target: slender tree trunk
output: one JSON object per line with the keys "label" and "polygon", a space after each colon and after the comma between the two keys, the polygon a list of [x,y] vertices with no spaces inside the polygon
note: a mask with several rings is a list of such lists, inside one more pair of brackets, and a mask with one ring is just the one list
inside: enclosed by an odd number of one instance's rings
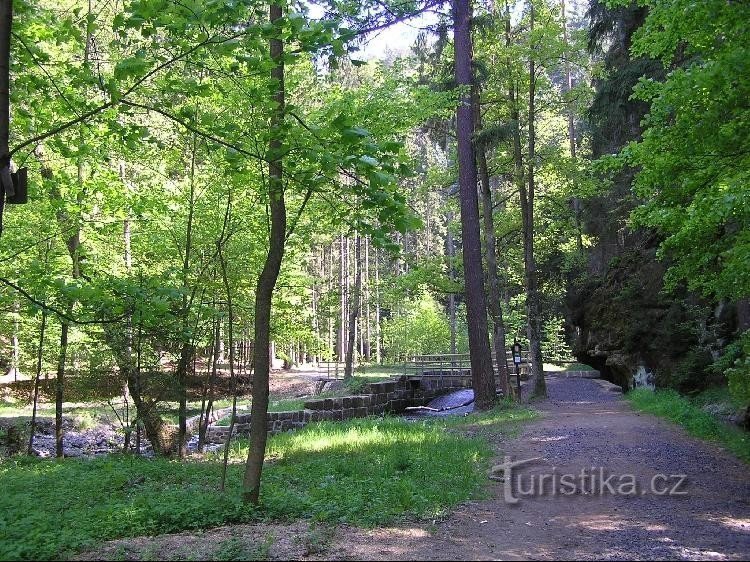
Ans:
{"label": "slender tree trunk", "polygon": [[223,254],[222,243],[218,243],[218,253],[222,274],[222,280],[226,294],[227,300],[228,327],[227,332],[229,351],[230,384],[232,396],[232,409],[228,437],[224,449],[224,454],[222,468],[222,473],[220,489],[224,492],[225,486],[230,443],[235,424],[236,418],[237,393],[234,363],[235,359],[235,354],[233,324],[234,319],[232,294],[226,269],[226,262]]}
{"label": "slender tree trunk", "polygon": [[[269,347],[272,297],[284,255],[287,217],[284,195],[283,176],[283,164],[280,154],[285,106],[283,44],[281,39],[273,38],[269,40],[271,57],[275,65],[271,72],[271,78],[278,84],[274,99],[276,106],[271,122],[271,136],[269,142],[269,152],[275,156],[269,161],[269,202],[271,221],[268,253],[257,286],[255,308],[255,339],[257,352],[255,354],[251,413],[250,444],[243,484],[243,499],[257,506],[259,499],[261,478],[267,438],[267,418],[270,368],[268,354],[264,352]],[[269,8],[269,19],[272,24],[282,17],[282,7],[272,3]]]}
{"label": "slender tree trunk", "polygon": [[[456,295],[450,292],[448,300],[450,331],[450,346],[451,354],[455,355],[457,352],[457,336]],[[455,253],[455,242],[452,233],[450,229],[450,225],[453,220],[453,212],[448,212],[447,219],[446,250],[449,260],[449,278],[455,282],[456,276],[454,265]]]}
{"label": "slender tree trunk", "polygon": [[347,267],[345,247],[345,237],[341,233],[339,244],[339,280],[340,304],[337,338],[337,359],[341,362],[345,357],[345,342],[346,310],[346,269]]}
{"label": "slender tree trunk", "polygon": [[[69,324],[68,320],[61,320],[60,346],[56,379],[56,391],[55,395],[56,413],[55,417],[56,421],[56,457],[63,457],[63,417],[62,412],[65,371],[67,355]],[[80,244],[81,232],[80,219],[76,216],[72,235],[65,242],[72,261],[72,275],[74,279],[80,278]],[[77,163],[77,177],[79,188],[77,199],[79,206],[82,202],[84,177],[84,162],[80,156]],[[87,29],[83,63],[86,68],[89,63],[89,48],[91,40],[90,29]],[[58,222],[66,225],[70,219],[65,211],[59,210],[57,216]],[[68,316],[72,314],[75,304],[71,302],[67,308]],[[80,138],[81,146],[85,143],[81,132]],[[91,14],[91,5],[89,1],[88,14]]]}
{"label": "slender tree trunk", "polygon": [[[183,326],[183,334],[188,333],[189,319],[189,312],[192,302],[188,295],[188,277],[190,269],[190,261],[191,257],[195,207],[195,177],[197,142],[197,137],[194,133],[192,138],[191,151],[188,211],[186,230],[186,241],[182,272],[182,286],[183,292],[181,313]],[[194,352],[192,341],[183,341],[179,357],[176,376],[179,406],[178,413],[178,456],[183,459],[186,455],[187,419],[187,371]],[[195,113],[196,121],[198,116],[198,109],[196,106]]]}
{"label": "slender tree trunk", "polygon": [[32,414],[30,425],[30,434],[28,446],[28,455],[32,455],[33,451],[33,445],[36,427],[36,420],[40,381],[43,364],[43,357],[44,341],[47,319],[47,310],[43,307],[42,313],[37,360],[36,376],[34,384]]}
{"label": "slender tree trunk", "polygon": [[[464,271],[471,368],[476,407],[480,410],[490,408],[495,400],[495,387],[487,324],[487,312],[482,270],[481,241],[479,221],[476,162],[473,145],[474,123],[470,92],[465,92],[460,101],[457,111],[457,135]],[[472,84],[471,9],[469,0],[454,0],[454,39],[456,84],[470,89]]]}
{"label": "slender tree trunk", "polygon": [[[528,172],[528,193],[521,193],[524,218],[525,271],[527,286],[527,301],[528,335],[530,346],[530,356],[532,363],[532,374],[534,382],[533,392],[535,396],[542,397],[546,396],[546,385],[544,377],[541,347],[541,315],[539,298],[538,281],[534,252],[534,206],[535,184],[535,144],[536,140],[535,131],[535,94],[536,76],[535,62],[532,55],[529,60],[529,78],[528,133],[529,153],[527,166]],[[530,31],[533,36],[535,12],[532,0],[530,4]],[[527,201],[523,204],[524,195]]]}
{"label": "slender tree trunk", "polygon": [[[321,338],[320,322],[319,313],[319,304],[318,304],[320,288],[318,284],[320,279],[322,279],[324,274],[324,259],[321,251],[320,256],[318,252],[316,247],[315,256],[315,263],[312,268],[313,272],[313,282],[311,299],[312,311],[312,329],[316,339],[320,342]],[[313,360],[317,366],[317,347],[313,359]]]}
{"label": "slender tree trunk", "polygon": [[[500,288],[496,251],[496,245],[493,216],[493,205],[487,160],[484,147],[476,146],[478,168],[482,197],[483,224],[485,232],[485,250],[487,274],[487,288],[488,310],[493,323],[492,341],[495,353],[495,359],[498,376],[500,380],[500,388],[504,397],[508,397],[510,393],[510,388],[505,350],[506,346],[506,340],[501,303]],[[474,89],[474,108],[476,119],[476,126],[478,131],[482,130],[480,99],[479,89],[477,85]]]}
{"label": "slender tree trunk", "polygon": [[207,400],[201,412],[202,416],[199,422],[199,431],[197,447],[198,452],[202,452],[204,447],[210,421],[211,412],[213,408],[214,394],[214,389],[216,384],[218,363],[219,362],[221,353],[219,341],[221,336],[219,326],[220,324],[218,318],[215,323],[212,346],[211,361],[211,370],[206,391]]}
{"label": "slender tree trunk", "polygon": [[[131,224],[128,208],[128,213],[123,222],[123,256],[126,273],[130,277],[132,270],[131,231]],[[125,425],[125,434],[124,438],[123,451],[128,451],[130,447],[131,432],[129,430],[129,409],[130,393],[127,381],[123,381],[122,386],[122,391],[126,412],[124,421]],[[133,348],[133,329],[132,314],[128,313],[126,321],[126,351],[129,361],[132,362]],[[119,167],[119,175],[125,192],[129,191],[126,175],[125,162],[120,160]]]}
{"label": "slender tree trunk", "polygon": [[[565,48],[563,55],[565,60],[564,67],[565,75],[564,93],[569,94],[572,90],[573,84],[570,60],[569,59],[569,43],[565,0],[561,0],[561,10],[563,29],[563,40]],[[575,118],[573,106],[573,101],[569,100],[567,105],[568,131],[570,157],[574,162],[576,159],[576,145]],[[581,203],[579,198],[574,196],[571,201],[573,209],[576,229],[576,239],[577,249],[580,254],[583,250],[581,216]]]}
{"label": "slender tree trunk", "polygon": [[[523,229],[524,255],[524,265],[526,262],[526,222],[527,214],[526,210],[527,200],[523,157],[520,130],[520,115],[518,103],[517,86],[517,82],[513,75],[513,70],[510,58],[507,63],[508,65],[508,96],[512,129],[513,151],[513,180],[519,192],[522,216]],[[505,39],[506,47],[510,48],[511,44],[511,34],[510,11],[509,4],[506,0],[505,7]],[[519,402],[523,399],[520,395],[517,398]]]}
{"label": "slender tree trunk", "polygon": [[[69,325],[68,321],[63,320],[61,324],[60,343],[55,389],[55,426],[56,448],[56,456],[61,459],[64,455],[63,444],[63,407],[64,385],[66,356],[67,356]],[[72,307],[68,306],[68,312],[72,311]]]}
{"label": "slender tree trunk", "polygon": [[353,301],[350,305],[348,341],[344,378],[346,380],[350,379],[353,374],[353,369],[355,349],[355,331],[360,307],[362,280],[361,255],[361,238],[358,234],[356,238],[355,261],[355,267],[356,271],[355,278],[355,283],[353,293]]}
{"label": "slender tree trunk", "polygon": [[0,0],[0,236],[4,227],[2,220],[5,202],[5,186],[11,181],[10,168],[9,130],[10,112],[10,58],[13,10],[12,0]]}
{"label": "slender tree trunk", "polygon": [[382,363],[381,348],[381,336],[380,295],[379,272],[379,252],[378,248],[375,248],[375,289],[376,293],[375,314],[375,339],[376,361],[378,365]]}
{"label": "slender tree trunk", "polygon": [[12,367],[14,375],[14,380],[17,381],[20,370],[20,351],[19,332],[20,328],[19,325],[19,305],[18,300],[14,300],[13,308],[14,312],[13,317],[12,354]]}
{"label": "slender tree trunk", "polygon": [[364,351],[365,355],[365,361],[370,362],[371,358],[371,312],[370,275],[370,248],[369,237],[365,236],[365,287],[364,291],[366,304],[365,311],[365,316],[366,320],[364,337],[366,342]]}

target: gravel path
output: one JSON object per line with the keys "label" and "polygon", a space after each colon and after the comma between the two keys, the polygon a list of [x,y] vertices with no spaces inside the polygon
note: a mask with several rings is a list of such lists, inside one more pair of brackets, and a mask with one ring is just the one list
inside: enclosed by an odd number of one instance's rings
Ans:
{"label": "gravel path", "polygon": [[[253,545],[270,533],[279,538],[268,550],[269,559],[378,560],[744,560],[750,558],[750,468],[718,447],[695,439],[666,421],[633,411],[619,393],[611,392],[601,380],[548,376],[549,399],[536,405],[544,415],[526,426],[517,439],[497,438],[498,463],[508,456],[515,460],[539,458],[517,469],[508,481],[510,494],[519,501],[514,506],[505,501],[506,482],[491,482],[490,499],[465,504],[444,521],[367,530],[341,526],[333,528],[322,545],[307,523],[236,526],[202,532],[115,541],[100,550],[81,556],[85,559],[111,558],[121,548],[134,549],[127,559],[145,559],[146,550],[159,558],[180,559],[186,550],[200,557],[229,536],[240,536]],[[520,492],[531,489],[544,475],[547,479],[542,494],[524,495]],[[573,478],[572,494],[563,495],[562,475]],[[686,477],[673,496],[655,493],[675,487],[681,477]],[[662,474],[664,478],[652,489],[653,477]],[[620,487],[632,479],[636,489]],[[601,481],[608,479],[612,492]],[[312,540],[316,548],[303,546]]]}
{"label": "gravel path", "polygon": [[[504,483],[493,484],[492,499],[466,505],[430,530],[414,527],[366,532],[351,530],[328,555],[344,559],[573,559],[648,560],[652,559],[711,560],[749,559],[750,555],[750,468],[715,445],[694,439],[672,424],[649,415],[634,413],[620,394],[608,391],[596,380],[574,378],[548,377],[549,400],[537,405],[544,416],[529,425],[515,441],[498,444],[499,452],[516,460],[540,457],[538,461],[518,469],[511,478],[511,492],[520,502],[511,506],[504,500]],[[543,475],[548,475],[542,496],[521,496],[515,484],[520,475],[522,490],[528,490]],[[562,495],[560,479],[564,473],[575,477],[576,491],[571,495]],[[685,481],[676,489],[683,495],[656,495],[675,486],[681,477],[670,475],[685,475]],[[614,493],[600,483],[609,477]],[[652,491],[652,479],[662,473],[666,478],[656,480]],[[558,476],[557,487],[550,482],[553,474]],[[636,484],[635,494],[630,486],[631,475]],[[582,469],[587,469],[586,477],[580,478]]]}

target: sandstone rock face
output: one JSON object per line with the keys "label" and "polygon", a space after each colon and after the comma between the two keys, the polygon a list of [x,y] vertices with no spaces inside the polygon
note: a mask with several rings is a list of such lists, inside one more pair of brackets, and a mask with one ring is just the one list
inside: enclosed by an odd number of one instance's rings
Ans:
{"label": "sandstone rock face", "polygon": [[[664,289],[665,263],[658,259],[656,250],[660,239],[651,233],[618,228],[616,200],[612,200],[606,218],[589,216],[589,221],[595,223],[589,230],[599,236],[599,242],[588,250],[586,270],[569,283],[566,301],[568,330],[571,337],[573,354],[578,360],[599,370],[604,378],[619,385],[625,390],[640,386],[653,387],[671,387],[684,392],[703,389],[712,382],[708,367],[737,330],[736,308],[726,303],[710,303],[684,290],[667,293]],[[620,220],[625,221],[628,214],[623,214]]]}

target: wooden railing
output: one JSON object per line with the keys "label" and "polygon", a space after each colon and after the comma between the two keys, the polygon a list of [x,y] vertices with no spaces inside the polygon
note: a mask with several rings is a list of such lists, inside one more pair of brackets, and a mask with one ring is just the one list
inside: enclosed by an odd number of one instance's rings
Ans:
{"label": "wooden railing", "polygon": [[[449,377],[471,377],[470,354],[418,355],[414,356],[404,364],[405,375],[423,378],[436,378],[441,379]],[[523,379],[530,374],[531,366],[529,352],[521,352],[521,361],[517,370],[511,354],[507,353],[506,360],[509,371],[510,384],[515,388],[519,388],[520,382],[517,378]],[[503,388],[500,379],[501,375],[496,368],[495,354],[492,355],[496,389]]]}
{"label": "wooden railing", "polygon": [[[404,372],[409,375],[418,376],[470,376],[470,354],[450,354],[416,355],[410,358],[404,365]],[[529,352],[524,350],[521,354],[521,362],[519,369],[522,374],[529,372],[530,368]],[[515,375],[515,367],[512,356],[508,352],[506,359],[511,375]],[[496,365],[494,353],[492,353],[493,367]]]}
{"label": "wooden railing", "polygon": [[343,379],[345,368],[345,362],[337,361],[319,361],[317,365],[320,375],[332,380]]}

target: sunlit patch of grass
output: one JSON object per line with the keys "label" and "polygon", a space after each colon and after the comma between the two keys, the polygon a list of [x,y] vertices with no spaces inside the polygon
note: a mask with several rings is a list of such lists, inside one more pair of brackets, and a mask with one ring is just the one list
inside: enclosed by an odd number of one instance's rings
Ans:
{"label": "sunlit patch of grass", "polygon": [[357,366],[354,372],[354,377],[361,377],[371,379],[366,382],[374,382],[386,379],[395,375],[400,375],[404,374],[404,365],[362,364]]}
{"label": "sunlit patch of grass", "polygon": [[[90,429],[101,423],[117,424],[117,419],[111,407],[105,402],[94,402],[86,403],[64,402],[63,407],[63,415],[74,419],[77,429]],[[17,401],[0,405],[0,417],[31,418],[33,406],[26,402]],[[40,402],[37,408],[37,418],[53,418],[55,414],[55,404],[46,402]]]}
{"label": "sunlit patch of grass", "polygon": [[368,418],[339,422],[320,422],[295,432],[276,435],[269,441],[259,509],[241,502],[241,484],[248,443],[232,442],[226,493],[219,493],[220,455],[207,455],[203,461],[184,462],[116,455],[89,460],[69,459],[59,461],[19,458],[0,460],[0,559],[38,559],[57,558],[108,539],[183,531],[239,522],[304,518],[327,523],[347,523],[365,526],[386,524],[407,518],[433,519],[447,513],[454,505],[483,493],[486,469],[493,452],[485,438],[466,436],[464,429],[479,426],[490,429],[497,423],[508,427],[530,416],[526,411],[505,407],[459,419],[433,418],[415,422],[397,418]]}
{"label": "sunlit patch of grass", "polygon": [[296,411],[304,409],[304,402],[312,398],[293,398],[291,399],[282,399],[269,401],[269,405],[268,412],[274,412]]}
{"label": "sunlit patch of grass", "polygon": [[723,423],[693,403],[687,398],[672,390],[651,391],[646,389],[637,389],[628,393],[626,397],[636,409],[662,417],[674,422],[686,429],[691,435],[704,439],[720,443],[742,460],[750,463],[750,433]]}
{"label": "sunlit patch of grass", "polygon": [[522,422],[532,420],[538,415],[536,411],[530,408],[524,407],[517,407],[504,403],[486,412],[475,413],[463,419],[463,424],[470,426],[489,427],[495,427],[502,431],[504,424],[516,425]]}

